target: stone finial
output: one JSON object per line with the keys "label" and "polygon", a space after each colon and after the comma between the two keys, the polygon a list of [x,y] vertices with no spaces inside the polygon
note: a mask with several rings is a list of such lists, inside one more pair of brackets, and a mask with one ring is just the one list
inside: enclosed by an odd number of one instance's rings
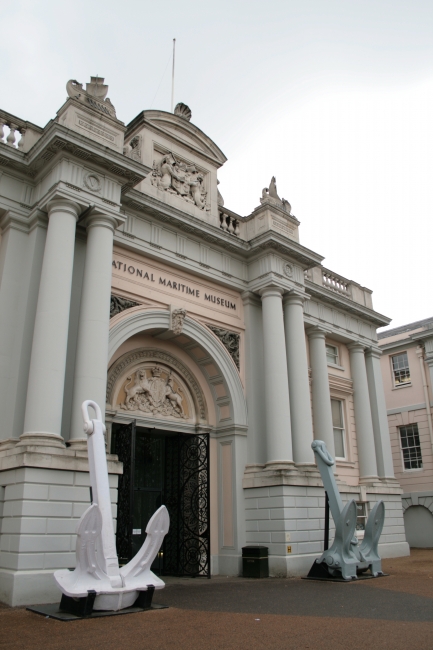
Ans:
{"label": "stone finial", "polygon": [[189,121],[191,120],[192,114],[191,109],[186,105],[182,103],[178,103],[175,108],[174,111],[174,115],[175,115]]}

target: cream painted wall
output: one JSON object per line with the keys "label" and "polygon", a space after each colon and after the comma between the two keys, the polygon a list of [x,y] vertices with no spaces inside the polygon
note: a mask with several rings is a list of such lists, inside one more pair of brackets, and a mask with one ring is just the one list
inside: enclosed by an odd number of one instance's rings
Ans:
{"label": "cream painted wall", "polygon": [[[389,426],[395,475],[405,493],[431,490],[433,483],[433,459],[432,444],[425,405],[425,397],[419,358],[416,353],[417,343],[411,340],[409,336],[423,331],[424,327],[412,330],[379,340],[382,346],[392,343],[396,346],[389,350],[385,350],[381,359],[381,367],[384,385],[386,405],[388,410],[388,422]],[[418,425],[423,465],[422,469],[404,469],[403,464],[399,427],[414,423]],[[407,351],[411,381],[410,385],[395,388],[393,374],[391,356]],[[432,387],[430,383],[430,375],[428,366],[424,363],[430,403],[433,399]],[[417,406],[421,408],[412,408]]]}

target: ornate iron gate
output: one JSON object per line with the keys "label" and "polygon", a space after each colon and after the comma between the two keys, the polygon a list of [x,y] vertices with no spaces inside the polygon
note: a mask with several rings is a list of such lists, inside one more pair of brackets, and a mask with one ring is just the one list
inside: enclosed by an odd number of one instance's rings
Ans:
{"label": "ornate iron gate", "polygon": [[[170,517],[170,529],[164,541],[161,571],[166,575],[210,577],[210,494],[209,471],[209,434],[172,434],[163,432],[162,436],[164,443],[164,477],[162,503],[167,507]],[[137,499],[139,487],[134,485],[135,467],[136,430],[135,422],[124,426],[116,425],[114,436],[114,452],[124,464],[124,474],[119,478],[118,498],[117,547],[119,559],[122,563],[129,561],[133,554],[133,542],[132,537],[134,513],[138,505]]]}
{"label": "ornate iron gate", "polygon": [[210,495],[209,472],[209,434],[198,435],[177,435],[166,439],[165,503],[170,515],[170,531],[164,542],[164,574],[184,576],[199,576],[210,577]]}
{"label": "ornate iron gate", "polygon": [[116,427],[114,443],[114,452],[123,464],[123,474],[119,476],[118,489],[117,521],[116,536],[117,552],[120,564],[126,564],[133,556],[132,549],[132,523],[134,499],[134,480],[136,425],[135,420],[129,424]]}

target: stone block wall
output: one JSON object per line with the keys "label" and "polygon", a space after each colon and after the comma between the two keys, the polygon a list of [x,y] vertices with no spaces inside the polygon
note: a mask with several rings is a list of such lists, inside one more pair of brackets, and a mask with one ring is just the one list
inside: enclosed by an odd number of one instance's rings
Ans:
{"label": "stone block wall", "polygon": [[[56,470],[26,467],[0,472],[0,488],[3,493],[3,516],[0,521],[0,600],[14,606],[58,601],[61,594],[53,579],[53,572],[58,569],[75,567],[76,527],[78,519],[90,504],[90,481],[88,472]],[[118,475],[109,475],[113,517],[116,517],[117,487]]]}
{"label": "stone block wall", "polygon": [[[323,488],[306,486],[272,486],[245,490],[246,538],[247,545],[268,545],[270,575],[277,577],[304,575],[308,572],[315,558],[323,553],[325,500]],[[380,550],[382,557],[394,557],[409,554],[405,537],[401,499],[400,494],[381,494],[368,492],[369,512],[379,498],[384,500],[386,513],[384,529],[381,537]],[[341,496],[344,503],[353,498],[360,499],[357,494],[342,492]],[[334,527],[331,515],[330,520],[330,545],[334,536]]]}

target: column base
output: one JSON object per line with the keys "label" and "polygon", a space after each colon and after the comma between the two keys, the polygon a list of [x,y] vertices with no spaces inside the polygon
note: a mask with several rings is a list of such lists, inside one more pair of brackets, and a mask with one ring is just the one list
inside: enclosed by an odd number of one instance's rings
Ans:
{"label": "column base", "polygon": [[287,470],[290,471],[295,471],[295,465],[293,461],[287,460],[281,461],[269,461],[265,464],[264,469],[266,471]]}
{"label": "column base", "polygon": [[26,432],[20,435],[19,441],[16,446],[18,447],[25,446],[45,446],[50,447],[65,448],[65,441],[60,435],[52,433],[46,432]]}
{"label": "column base", "polygon": [[87,438],[76,438],[68,441],[68,447],[69,447],[75,451],[86,451],[87,453]]}
{"label": "column base", "polygon": [[359,482],[360,485],[366,485],[376,487],[380,487],[382,484],[378,476],[363,476],[365,477],[360,477]]}
{"label": "column base", "polygon": [[0,441],[0,452],[6,450],[15,448],[15,447],[19,441],[19,438],[8,438],[10,439],[5,439]]}

